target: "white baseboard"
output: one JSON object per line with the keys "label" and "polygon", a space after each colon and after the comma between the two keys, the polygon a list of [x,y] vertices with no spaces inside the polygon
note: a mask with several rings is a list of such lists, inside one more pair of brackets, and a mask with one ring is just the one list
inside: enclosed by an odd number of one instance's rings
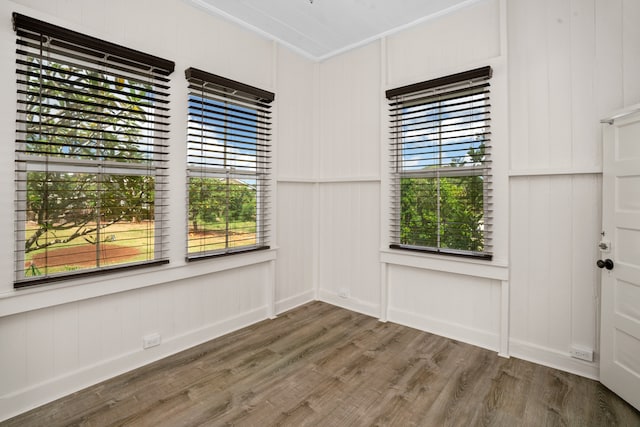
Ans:
{"label": "white baseboard", "polygon": [[309,290],[309,291],[290,297],[284,299],[276,302],[275,306],[275,310],[276,314],[279,314],[297,307],[310,302],[314,301],[315,294],[313,290]]}
{"label": "white baseboard", "polygon": [[499,349],[499,334],[494,332],[475,329],[467,326],[444,321],[420,314],[405,311],[393,308],[388,308],[388,320],[397,323],[424,331],[484,348],[497,352]]}
{"label": "white baseboard", "polygon": [[510,339],[509,344],[509,352],[510,356],[525,360],[545,366],[557,369],[599,381],[599,365],[595,362],[588,362],[573,358],[570,356],[569,352],[562,352],[552,349],[534,344],[514,339]]}
{"label": "white baseboard", "polygon": [[339,296],[335,293],[321,289],[318,293],[318,300],[343,308],[378,318],[380,317],[380,307],[378,304],[374,304],[351,297],[344,298]]}
{"label": "white baseboard", "polygon": [[15,392],[0,398],[0,422],[7,419],[57,399],[108,379],[187,349],[223,335],[261,321],[267,319],[267,307],[262,307],[189,332],[162,342],[160,346],[121,355],[115,358],[107,360],[53,379]]}

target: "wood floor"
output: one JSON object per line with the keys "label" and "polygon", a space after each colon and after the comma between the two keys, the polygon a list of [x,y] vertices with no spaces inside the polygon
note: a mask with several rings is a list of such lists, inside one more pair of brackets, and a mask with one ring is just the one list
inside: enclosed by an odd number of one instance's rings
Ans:
{"label": "wood floor", "polygon": [[595,381],[513,358],[500,358],[493,352],[391,323],[382,323],[373,318],[319,302],[314,302],[285,313],[276,319],[262,322],[78,392],[2,423],[8,426],[126,425],[155,426],[227,425],[248,426],[480,426],[640,426],[640,413]]}

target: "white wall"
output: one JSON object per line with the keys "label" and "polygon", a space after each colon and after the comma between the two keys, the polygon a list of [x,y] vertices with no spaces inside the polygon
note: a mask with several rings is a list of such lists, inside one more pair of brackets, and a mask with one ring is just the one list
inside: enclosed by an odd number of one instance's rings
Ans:
{"label": "white wall", "polygon": [[[275,311],[281,311],[313,299],[312,282],[306,266],[312,263],[310,214],[313,204],[305,203],[306,191],[293,185],[273,186],[274,195],[279,195],[273,209],[282,213],[273,224],[274,249],[257,253],[186,264],[185,176],[186,94],[185,68],[195,67],[275,92],[274,164],[281,163],[281,170],[292,175],[307,172],[302,165],[312,121],[308,116],[313,107],[315,64],[237,26],[199,11],[181,0],[112,0],[108,2],[96,0],[15,0],[0,4],[0,49],[5,60],[0,65],[1,94],[0,101],[2,144],[0,155],[0,195],[5,202],[13,200],[13,151],[10,142],[15,139],[15,38],[10,15],[14,11],[174,61],[177,69],[172,76],[170,151],[171,230],[170,265],[101,278],[20,290],[13,290],[13,245],[2,245],[0,251],[0,420],[78,389],[273,315]],[[146,350],[142,350],[142,336],[153,332],[161,333],[162,345]],[[13,218],[13,203],[7,202],[0,205],[0,218]],[[14,242],[12,226],[0,228],[0,238],[7,242]],[[278,240],[283,247],[276,266]]]}
{"label": "white wall", "polygon": [[375,316],[379,314],[380,307],[379,286],[379,220],[380,192],[379,153],[380,131],[379,119],[382,100],[380,96],[380,43],[372,43],[357,50],[329,59],[319,65],[319,97],[318,180],[319,184],[318,227],[318,261],[319,265],[318,290],[320,299]]}
{"label": "white wall", "polygon": [[316,82],[317,65],[299,56],[284,48],[278,48],[278,103],[276,147],[274,167],[277,179],[276,213],[278,258],[276,266],[276,312],[279,313],[315,298],[316,235],[314,234],[317,213],[315,185],[310,178],[315,175],[316,165],[315,141],[316,129],[316,97],[317,93]]}
{"label": "white wall", "polygon": [[573,345],[598,350],[599,295],[600,271],[594,266],[599,254],[596,247],[601,232],[601,140],[599,119],[614,110],[640,101],[640,36],[637,23],[640,19],[640,3],[634,0],[548,0],[537,2],[519,0],[509,2],[509,41],[511,178],[510,183],[511,213],[511,354],[593,377],[598,376],[598,363],[582,363],[569,358],[568,352]]}

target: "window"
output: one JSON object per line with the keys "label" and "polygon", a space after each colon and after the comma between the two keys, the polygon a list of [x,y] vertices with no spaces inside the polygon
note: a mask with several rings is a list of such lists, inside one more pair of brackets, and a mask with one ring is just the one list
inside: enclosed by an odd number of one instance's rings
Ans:
{"label": "window", "polygon": [[16,263],[15,286],[22,287],[82,274],[99,273],[117,268],[146,266],[166,262],[166,169],[168,129],[168,76],[174,69],[174,63],[15,13],[14,25],[17,35],[17,77],[18,87],[16,155]]}
{"label": "window", "polygon": [[187,157],[188,173],[188,240],[187,259],[193,259],[268,248],[268,198],[270,155],[270,104],[274,99],[275,94],[190,67],[185,73],[189,84]]}
{"label": "window", "polygon": [[486,67],[386,91],[390,106],[392,203],[391,214],[391,248],[406,249],[491,259],[491,166],[489,80],[491,76],[491,67]]}

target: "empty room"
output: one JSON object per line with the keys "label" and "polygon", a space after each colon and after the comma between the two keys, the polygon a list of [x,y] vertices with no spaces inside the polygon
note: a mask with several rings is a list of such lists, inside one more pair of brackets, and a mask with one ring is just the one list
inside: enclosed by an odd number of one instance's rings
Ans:
{"label": "empty room", "polygon": [[0,279],[0,426],[124,425],[141,426],[446,426],[640,426],[640,24],[640,2],[633,0],[5,0],[0,2],[1,178]]}

